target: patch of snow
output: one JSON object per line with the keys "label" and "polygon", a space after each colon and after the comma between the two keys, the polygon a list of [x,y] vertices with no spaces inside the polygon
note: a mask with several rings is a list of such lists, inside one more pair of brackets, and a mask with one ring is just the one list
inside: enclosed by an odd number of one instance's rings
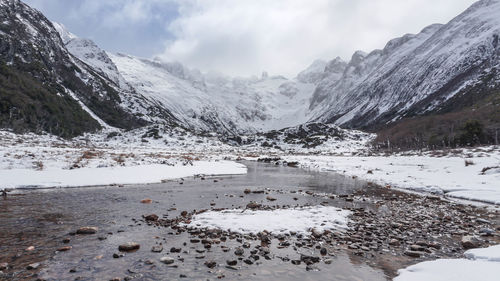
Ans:
{"label": "patch of snow", "polygon": [[430,281],[469,281],[473,280],[490,281],[495,281],[499,279],[500,273],[500,245],[482,249],[475,249],[467,251],[465,254],[469,259],[440,259],[433,261],[422,262],[404,269],[399,270],[399,275],[393,281],[419,281],[423,280]]}
{"label": "patch of snow", "polygon": [[115,129],[115,128],[109,125],[103,120],[98,116],[89,108],[74,94],[71,90],[67,89],[67,93],[76,101],[77,101],[84,111],[85,111],[103,127],[103,128],[108,129]]}
{"label": "patch of snow", "polygon": [[239,210],[209,211],[194,216],[191,221],[190,226],[196,226],[202,228],[215,228],[243,233],[257,233],[265,230],[272,233],[286,233],[292,231],[299,233],[308,233],[311,229],[315,229],[319,231],[332,230],[342,230],[347,228],[348,218],[350,211],[328,206],[316,206],[314,207],[309,207],[289,209],[279,209],[270,211],[264,210],[250,211],[252,210]]}
{"label": "patch of snow", "polygon": [[[497,246],[486,247],[488,248],[482,248],[472,249],[465,252],[465,257],[472,260],[480,260],[491,261],[500,262],[500,245],[495,245]],[[500,264],[498,264],[499,266],[500,268]]]}
{"label": "patch of snow", "polygon": [[192,176],[200,174],[207,175],[218,175],[245,174],[247,170],[246,166],[235,162],[227,161],[195,161],[190,164],[185,165],[179,164],[173,166],[157,164],[143,165],[124,167],[82,168],[69,170],[55,169],[34,170],[30,169],[22,169],[0,170],[0,176],[3,188],[37,188],[60,187],[92,186],[116,184],[135,184],[158,183],[163,180],[167,180]]}

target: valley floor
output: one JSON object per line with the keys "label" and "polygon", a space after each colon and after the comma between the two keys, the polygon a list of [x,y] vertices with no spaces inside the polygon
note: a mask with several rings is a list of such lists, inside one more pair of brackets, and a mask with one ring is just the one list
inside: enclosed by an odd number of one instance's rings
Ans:
{"label": "valley floor", "polygon": [[[14,189],[158,183],[198,175],[213,175],[246,174],[247,168],[237,160],[262,160],[281,165],[296,166],[315,171],[333,172],[389,189],[395,189],[428,194],[427,198],[442,197],[452,199],[463,199],[490,204],[489,208],[498,214],[500,202],[500,147],[496,146],[454,150],[384,154],[372,154],[364,141],[356,141],[356,151],[364,151],[361,155],[347,149],[345,144],[322,145],[322,151],[305,151],[299,147],[292,153],[259,146],[232,146],[222,143],[215,137],[192,136],[183,132],[173,132],[160,138],[140,137],[143,133],[125,134],[115,137],[108,135],[90,135],[69,141],[49,136],[40,136],[31,134],[17,135],[0,130],[0,190],[10,191]],[[493,280],[499,273],[500,247],[494,246],[486,249],[469,251],[465,255],[466,259],[440,259],[417,264],[400,271],[400,276],[395,280],[471,280],[477,272],[486,272],[492,276],[484,275],[483,280]],[[467,268],[467,273],[457,275],[460,268]],[[493,233],[500,229],[499,225],[491,225]]]}

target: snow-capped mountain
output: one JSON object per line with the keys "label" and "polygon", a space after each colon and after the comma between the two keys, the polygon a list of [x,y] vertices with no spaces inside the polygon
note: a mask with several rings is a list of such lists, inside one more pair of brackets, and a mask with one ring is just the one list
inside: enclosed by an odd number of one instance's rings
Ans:
{"label": "snow-capped mountain", "polygon": [[[317,60],[293,79],[263,73],[262,77],[238,78],[191,69],[177,62],[167,62],[157,59],[144,59],[122,54],[111,54],[103,50],[91,40],[78,37],[70,32],[61,24],[51,23],[39,12],[16,0],[0,0],[0,13],[4,20],[0,26],[0,47],[1,79],[14,75],[26,82],[15,84],[16,90],[11,92],[24,94],[22,102],[13,93],[0,116],[0,126],[6,128],[18,128],[36,131],[44,130],[62,135],[72,136],[104,127],[133,128],[152,123],[163,123],[169,126],[178,126],[200,132],[215,132],[235,135],[281,129],[311,122],[334,123],[345,127],[377,129],[383,125],[411,116],[453,111],[470,105],[500,88],[500,38],[500,0],[481,0],[445,25],[438,24],[430,25],[417,34],[409,34],[389,41],[383,49],[365,53],[357,50],[348,63],[337,57],[330,61]],[[43,92],[44,98],[33,98],[36,92]],[[22,86],[34,84],[28,88]]]}
{"label": "snow-capped mountain", "polygon": [[[52,23],[39,12],[18,0],[0,0],[0,13],[2,20],[0,27],[0,63],[2,67],[0,88],[2,88],[2,111],[0,117],[0,126],[18,131],[29,130],[39,132],[44,131],[68,137],[103,128],[117,128],[130,129],[143,126],[153,121],[160,120],[170,124],[176,120],[166,110],[149,101],[139,94],[135,93],[131,87],[127,86],[116,70],[108,67],[111,60],[90,41],[80,40],[70,32],[60,35]],[[67,46],[71,47],[72,52],[68,52]],[[62,25],[56,28],[62,30]]]}
{"label": "snow-capped mountain", "polygon": [[121,54],[114,55],[110,54],[112,61],[117,65],[118,69],[125,79],[136,91],[157,102],[173,113],[180,123],[189,128],[201,131],[214,131],[222,133],[247,133],[265,130],[278,129],[303,123],[309,119],[307,115],[309,100],[316,85],[286,78],[281,76],[268,76],[266,72],[259,78],[232,78],[222,75],[210,73],[204,74],[197,70],[192,70],[179,63],[169,63],[158,60],[148,60]]}
{"label": "snow-capped mountain", "polygon": [[[500,76],[498,70],[500,66],[500,0],[481,0],[445,25],[435,24],[427,27],[418,34],[408,34],[388,42],[384,49],[366,53],[359,51],[355,53],[340,75],[328,76],[319,81],[310,105],[313,120],[331,122],[349,127],[364,128],[387,123],[409,116],[425,114],[453,109],[458,106],[470,105],[469,100],[478,99],[481,93],[487,94],[489,89],[499,88]],[[339,62],[338,69],[341,70],[345,65]]]}

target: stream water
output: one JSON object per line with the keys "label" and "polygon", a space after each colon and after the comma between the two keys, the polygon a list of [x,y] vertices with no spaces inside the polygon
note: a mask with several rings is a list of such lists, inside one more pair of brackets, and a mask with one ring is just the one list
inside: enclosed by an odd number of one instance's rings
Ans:
{"label": "stream water", "polygon": [[[272,194],[280,205],[317,205],[324,200],[309,196],[300,196],[295,200],[287,190],[299,190],[339,194],[351,194],[366,187],[364,182],[330,173],[319,173],[300,169],[253,162],[244,162],[248,167],[248,174],[244,175],[206,178],[193,178],[158,184],[55,189],[24,191],[0,199],[0,262],[8,262],[10,267],[0,279],[19,280],[42,278],[48,280],[109,280],[115,278],[133,277],[137,280],[176,280],[182,277],[186,280],[213,280],[222,275],[227,280],[383,280],[388,278],[383,270],[371,267],[342,251],[336,252],[331,264],[317,264],[318,271],[305,271],[305,265],[298,266],[278,258],[251,265],[242,264],[235,270],[224,267],[228,254],[215,247],[204,253],[205,258],[199,260],[194,253],[202,245],[190,245],[187,232],[176,236],[170,228],[150,226],[141,221],[141,216],[153,213],[170,218],[178,216],[181,211],[209,209],[211,203],[215,203],[214,208],[237,208],[245,205],[251,200],[262,200],[263,194],[251,194],[240,198],[245,188],[284,190],[282,194]],[[118,252],[118,245],[132,240],[142,245],[139,250],[119,258],[113,258],[113,254]],[[95,235],[69,235],[81,226],[95,226],[100,229]],[[372,206],[338,200],[332,205],[371,208]],[[158,262],[162,256],[170,256],[178,259],[172,267]],[[209,259],[219,261],[222,266],[210,271],[203,263]],[[151,247],[160,243],[164,246],[163,253],[152,253]],[[275,255],[293,257],[297,253],[284,249]],[[35,262],[42,264],[35,270],[27,270],[25,266]],[[169,253],[170,247],[181,247],[184,252],[176,254]],[[72,246],[71,251],[57,252],[58,247]],[[154,199],[152,204],[139,203],[144,198]],[[234,247],[237,241],[227,241],[227,246]],[[64,244],[62,240],[69,237],[70,243]],[[34,251],[25,251],[30,246],[36,247]]]}

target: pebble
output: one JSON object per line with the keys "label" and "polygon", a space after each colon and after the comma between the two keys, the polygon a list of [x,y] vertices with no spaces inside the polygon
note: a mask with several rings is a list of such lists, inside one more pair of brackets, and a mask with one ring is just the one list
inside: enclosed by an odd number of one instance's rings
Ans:
{"label": "pebble", "polygon": [[40,263],[31,263],[33,264],[29,264],[26,268],[28,270],[32,270],[37,269],[40,265]]}
{"label": "pebble", "polygon": [[262,206],[260,205],[262,204],[259,204],[255,202],[251,202],[247,204],[246,207],[246,208],[251,209],[256,209]]}
{"label": "pebble", "polygon": [[468,236],[463,236],[461,242],[462,246],[464,249],[468,249],[477,248],[481,246],[482,242],[480,239],[474,236],[466,235]]}
{"label": "pebble", "polygon": [[152,203],[152,199],[147,198],[140,201],[142,204],[151,204]]}
{"label": "pebble", "polygon": [[166,256],[164,258],[163,256],[160,260],[160,262],[164,263],[165,264],[171,264],[175,262],[174,258]]}
{"label": "pebble", "polygon": [[0,264],[0,270],[6,270],[9,266],[9,264],[5,262],[1,263]]}
{"label": "pebble", "polygon": [[328,252],[327,249],[323,247],[322,249],[321,247],[320,254],[323,255],[327,255]]}
{"label": "pebble", "polygon": [[124,252],[128,252],[137,250],[141,247],[140,246],[138,243],[132,242],[127,242],[127,243],[119,245],[118,250]]}
{"label": "pebble", "polygon": [[237,260],[228,260],[226,261],[227,265],[233,266],[237,265]]}
{"label": "pebble", "polygon": [[159,218],[158,215],[154,214],[152,214],[144,216],[145,220],[148,221],[158,221]]}
{"label": "pebble", "polygon": [[182,249],[180,248],[178,248],[172,247],[170,250],[171,253],[180,253]]}
{"label": "pebble", "polygon": [[244,252],[243,248],[238,247],[235,251],[234,254],[240,256],[244,254]]}
{"label": "pebble", "polygon": [[408,250],[410,251],[405,251],[404,254],[408,256],[417,258],[421,257],[422,253],[420,252],[414,251]]}
{"label": "pebble", "polygon": [[71,250],[72,248],[72,246],[66,246],[62,247],[56,250],[62,252]]}
{"label": "pebble", "polygon": [[214,261],[207,261],[203,264],[209,268],[213,268],[218,264]]}
{"label": "pebble", "polygon": [[82,235],[86,235],[93,234],[97,233],[98,229],[97,227],[91,227],[87,226],[89,227],[82,227],[77,230],[76,233]]}
{"label": "pebble", "polygon": [[157,253],[159,253],[163,251],[163,246],[159,245],[156,245],[152,247],[151,251]]}

